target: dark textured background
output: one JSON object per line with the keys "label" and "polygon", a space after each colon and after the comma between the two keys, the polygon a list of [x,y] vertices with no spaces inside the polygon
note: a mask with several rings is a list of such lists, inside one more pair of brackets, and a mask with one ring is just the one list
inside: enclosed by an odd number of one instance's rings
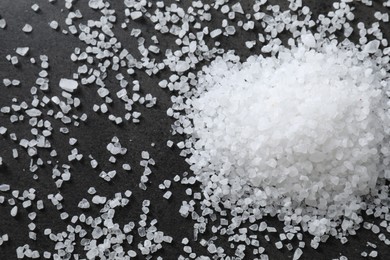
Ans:
{"label": "dark textured background", "polygon": [[[38,171],[39,180],[35,181],[28,170],[29,158],[25,151],[7,136],[0,138],[0,154],[6,164],[0,168],[0,183],[9,183],[12,189],[24,190],[33,187],[37,190],[37,197],[45,201],[45,209],[36,217],[38,240],[34,241],[28,238],[28,211],[19,206],[19,212],[16,218],[10,216],[11,207],[6,203],[0,204],[0,234],[8,233],[11,239],[0,247],[0,260],[16,259],[15,247],[28,243],[32,249],[54,251],[54,243],[43,235],[43,230],[50,227],[54,233],[65,230],[69,220],[61,221],[59,213],[46,197],[50,193],[55,194],[60,191],[64,198],[64,209],[72,215],[84,212],[91,215],[98,216],[99,207],[92,205],[89,210],[81,210],[76,206],[82,198],[92,198],[86,193],[90,186],[96,187],[98,194],[112,197],[117,192],[123,192],[129,189],[134,191],[128,206],[116,210],[116,220],[121,224],[140,219],[142,200],[151,199],[150,216],[158,220],[158,229],[175,238],[172,244],[163,243],[163,248],[153,256],[161,256],[165,259],[175,259],[181,254],[185,255],[180,242],[184,236],[191,238],[193,233],[193,220],[182,218],[178,212],[182,201],[191,199],[185,194],[186,186],[173,182],[171,190],[173,194],[170,200],[162,199],[163,191],[158,189],[158,184],[188,170],[188,166],[179,155],[179,149],[175,148],[170,149],[165,145],[168,139],[178,141],[183,137],[171,137],[170,127],[173,121],[166,116],[166,111],[171,105],[169,91],[160,89],[157,84],[161,79],[169,77],[170,73],[166,71],[151,77],[139,72],[130,79],[140,79],[142,93],[151,93],[158,98],[158,104],[151,110],[138,105],[136,109],[142,113],[142,119],[139,125],[128,123],[118,126],[107,120],[107,115],[97,114],[91,110],[93,104],[101,102],[94,86],[80,86],[76,94],[83,102],[79,112],[85,112],[89,117],[86,123],[81,123],[79,127],[70,127],[71,131],[67,137],[57,131],[63,124],[50,118],[54,129],[51,141],[59,153],[58,164],[67,163],[67,156],[72,148],[68,144],[68,137],[78,138],[77,150],[85,156],[81,162],[71,162],[72,179],[59,190],[55,186],[51,176],[51,167],[45,166]],[[26,1],[22,0],[0,0],[0,17],[4,17],[8,23],[5,30],[0,29],[0,81],[4,78],[19,79],[23,83],[18,87],[5,87],[0,83],[0,106],[9,105],[14,97],[20,101],[31,101],[30,89],[40,70],[39,66],[30,64],[27,59],[34,56],[38,62],[41,53],[49,56],[50,67],[48,71],[51,84],[49,96],[62,94],[57,85],[61,77],[70,78],[80,64],[71,62],[70,55],[75,47],[84,46],[75,36],[62,34],[60,30],[54,31],[47,25],[51,20],[58,20],[61,29],[66,29],[64,22],[67,13],[62,0],[50,5],[47,0]],[[389,249],[372,232],[361,229],[356,236],[350,236],[347,244],[341,245],[339,241],[331,239],[316,250],[309,247],[311,236],[305,235],[306,246],[302,259],[331,259],[344,255],[351,259],[361,259],[360,253],[364,250],[369,253],[371,249],[365,246],[367,241],[377,244],[379,253],[378,259],[390,259]],[[257,45],[252,51],[245,48],[244,41],[257,38],[257,33],[238,30],[234,37],[218,39],[226,50],[233,49],[244,58],[252,54],[258,53],[261,46]],[[139,190],[138,183],[142,169],[139,165],[140,155],[142,150],[147,150],[156,161],[147,191]],[[122,43],[131,51],[134,45],[134,52],[138,52],[136,39],[123,32],[119,25],[124,19],[123,12],[119,11],[123,8],[123,1],[110,1],[113,8],[117,10],[118,25],[114,30]],[[14,132],[20,138],[31,138],[30,127],[27,121],[11,124],[8,116],[0,113],[0,124],[8,128],[7,134]],[[114,135],[118,136],[123,146],[128,148],[128,154],[119,158],[116,166],[108,162],[109,154],[105,147]],[[293,251],[275,249],[274,243],[278,240],[277,233],[271,233],[271,243],[262,240],[261,246],[265,247],[270,259],[288,259],[292,257]],[[129,162],[133,169],[130,173],[119,171],[114,179],[109,183],[98,177],[99,170],[119,168],[123,162]],[[31,47],[28,57],[19,57],[19,65],[15,68],[4,58],[8,54],[15,55],[15,47]],[[83,15],[82,21],[99,18],[100,14],[87,8],[87,1],[77,1],[74,5],[74,9],[80,9]],[[152,24],[144,18],[130,23],[141,29],[144,37],[149,38],[155,33]],[[331,1],[312,1],[304,1],[315,13],[329,11]],[[357,17],[365,21],[373,22],[373,9],[357,3]],[[173,36],[157,34],[162,50],[173,47]],[[120,89],[114,77],[115,73],[111,73],[106,83],[112,94]],[[109,108],[111,113],[124,116],[123,105],[116,100]],[[218,28],[223,18],[219,12],[213,11],[213,20],[208,26]],[[88,154],[92,154],[100,164],[98,170],[92,170],[89,165]],[[196,242],[189,242],[195,253],[207,255],[207,251]],[[33,25],[33,33],[25,34],[21,30],[25,23]],[[216,244],[224,247],[230,255],[229,244],[223,237]],[[266,219],[281,231],[282,225],[275,219]],[[12,159],[12,148],[18,148],[20,158]],[[30,8],[33,3],[40,4],[40,11],[36,13]],[[125,244],[125,250],[136,248],[138,238],[130,246]],[[248,11],[251,1],[241,1],[244,8]],[[49,159],[48,152],[42,152],[39,157]],[[76,247],[75,253],[85,254],[81,248]],[[374,3],[375,8],[384,10],[380,3]],[[191,1],[184,1],[180,5],[186,6]],[[378,221],[366,217],[367,221]],[[204,237],[211,237],[208,232]],[[156,144],[153,148],[150,143]]]}

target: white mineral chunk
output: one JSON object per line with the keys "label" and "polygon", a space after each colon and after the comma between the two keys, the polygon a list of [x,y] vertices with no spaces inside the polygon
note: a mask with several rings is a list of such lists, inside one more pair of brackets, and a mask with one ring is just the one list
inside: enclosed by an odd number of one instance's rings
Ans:
{"label": "white mineral chunk", "polygon": [[29,24],[25,24],[23,28],[22,29],[23,32],[28,33],[32,32],[33,29],[31,25]]}
{"label": "white mineral chunk", "polygon": [[370,53],[370,54],[374,53],[378,50],[380,43],[380,41],[378,40],[373,40],[369,42],[364,46],[364,52]]}
{"label": "white mineral chunk", "polygon": [[78,82],[76,81],[75,80],[62,78],[60,81],[59,86],[64,90],[68,92],[72,92],[77,89],[78,85]]}
{"label": "white mineral chunk", "polygon": [[37,117],[41,115],[42,113],[41,111],[35,108],[31,108],[33,109],[26,110],[26,114],[31,117]]}
{"label": "white mineral chunk", "polygon": [[313,48],[316,46],[316,41],[314,37],[311,33],[307,33],[309,34],[303,34],[301,37],[302,43],[308,47]]}
{"label": "white mineral chunk", "polygon": [[16,53],[20,55],[20,56],[24,56],[28,53],[29,49],[29,47],[19,47],[16,49]]}
{"label": "white mineral chunk", "polygon": [[176,63],[175,70],[178,72],[184,72],[188,70],[189,68],[190,70],[190,66],[188,62],[184,61],[179,61]]}

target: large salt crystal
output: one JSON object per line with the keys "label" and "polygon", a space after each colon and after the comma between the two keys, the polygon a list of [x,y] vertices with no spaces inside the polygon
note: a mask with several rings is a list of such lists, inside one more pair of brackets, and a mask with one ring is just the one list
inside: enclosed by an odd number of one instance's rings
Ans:
{"label": "large salt crystal", "polygon": [[105,5],[103,1],[104,0],[89,0],[88,4],[90,8],[95,9],[102,9]]}
{"label": "large salt crystal", "polygon": [[308,47],[313,48],[316,46],[316,41],[314,36],[312,35],[314,34],[309,33],[307,34],[305,34],[301,35],[301,37],[302,43]]}
{"label": "large salt crystal", "polygon": [[31,108],[33,109],[26,110],[26,114],[30,116],[31,117],[36,117],[41,115],[42,113],[41,111],[35,108]]}
{"label": "large salt crystal", "polygon": [[16,49],[16,53],[22,56],[24,56],[28,53],[29,49],[29,47],[19,47]]}
{"label": "large salt crystal", "polygon": [[59,83],[59,86],[64,90],[68,92],[72,92],[77,89],[78,85],[78,82],[74,80],[62,78]]}
{"label": "large salt crystal", "polygon": [[179,61],[176,63],[175,70],[178,72],[184,72],[188,70],[189,68],[190,70],[190,66],[188,62],[184,61]]}
{"label": "large salt crystal", "polygon": [[371,54],[375,53],[378,49],[380,45],[380,41],[378,40],[373,40],[369,42],[364,46],[364,47],[363,51]]}

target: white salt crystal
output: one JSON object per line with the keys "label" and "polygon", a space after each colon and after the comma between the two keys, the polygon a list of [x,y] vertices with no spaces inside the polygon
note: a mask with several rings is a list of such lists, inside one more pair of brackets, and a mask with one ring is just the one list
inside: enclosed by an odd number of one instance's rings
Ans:
{"label": "white salt crystal", "polygon": [[5,192],[5,191],[9,191],[10,189],[10,185],[6,184],[0,184],[0,191]]}
{"label": "white salt crystal", "polygon": [[50,22],[49,25],[52,29],[56,30],[57,29],[59,25],[57,21],[54,20]]}
{"label": "white salt crystal", "polygon": [[16,206],[15,206],[11,209],[10,215],[11,214],[12,217],[15,217],[17,215],[18,211],[18,207]]}
{"label": "white salt crystal", "polygon": [[221,29],[216,29],[210,32],[210,37],[213,38],[217,37],[217,36],[221,35],[222,31]]}
{"label": "white salt crystal", "polygon": [[16,53],[22,56],[24,56],[28,53],[29,49],[29,47],[19,47],[16,49]]}
{"label": "white salt crystal", "polygon": [[39,11],[39,5],[37,4],[33,4],[31,7],[32,10],[36,12]]}
{"label": "white salt crystal", "polygon": [[375,258],[378,256],[378,252],[375,250],[374,250],[370,252],[369,255],[370,257]]}
{"label": "white salt crystal", "polygon": [[300,259],[301,255],[302,257],[303,252],[301,248],[297,248],[294,253],[293,258],[293,260],[297,260]]}
{"label": "white salt crystal", "polygon": [[172,193],[171,191],[166,191],[168,192],[165,192],[163,196],[165,199],[169,199],[171,197]]}
{"label": "white salt crystal", "polygon": [[243,8],[242,7],[240,3],[241,2],[238,2],[232,6],[232,11],[237,13],[244,14]]}
{"label": "white salt crystal", "polygon": [[78,85],[78,82],[74,80],[63,78],[62,78],[59,83],[59,86],[64,90],[70,92],[72,92],[77,89]]}
{"label": "white salt crystal", "polygon": [[104,204],[106,201],[106,197],[98,196],[100,195],[96,195],[92,198],[92,202],[95,204]]}
{"label": "white salt crystal", "polygon": [[86,209],[90,207],[90,203],[85,199],[84,198],[79,202],[78,206],[79,208]]}
{"label": "white salt crystal", "polygon": [[41,115],[42,113],[41,111],[35,108],[30,109],[26,110],[26,114],[31,117],[37,117]]}
{"label": "white salt crystal", "polygon": [[103,0],[89,0],[88,4],[90,8],[95,9],[100,9],[104,8],[105,5],[104,4]]}
{"label": "white salt crystal", "polygon": [[313,48],[316,46],[316,41],[314,37],[311,33],[309,33],[301,35],[301,37],[302,43],[308,47]]}
{"label": "white salt crystal", "polygon": [[130,15],[132,20],[136,20],[142,17],[142,12],[138,11],[134,11],[130,13],[132,14]]}
{"label": "white salt crystal", "polygon": [[6,20],[2,18],[1,20],[0,18],[0,28],[3,29],[5,28],[7,24],[6,25]]}
{"label": "white salt crystal", "polygon": [[22,29],[23,32],[28,33],[32,32],[33,29],[31,25],[29,24],[25,24],[23,28]]}
{"label": "white salt crystal", "polygon": [[368,42],[364,47],[363,51],[369,53],[375,53],[378,49],[380,45],[380,41],[378,40],[373,40],[369,42]]}
{"label": "white salt crystal", "polygon": [[176,71],[180,73],[180,72],[184,72],[190,69],[190,64],[188,62],[184,61],[178,61],[176,64],[175,69]]}

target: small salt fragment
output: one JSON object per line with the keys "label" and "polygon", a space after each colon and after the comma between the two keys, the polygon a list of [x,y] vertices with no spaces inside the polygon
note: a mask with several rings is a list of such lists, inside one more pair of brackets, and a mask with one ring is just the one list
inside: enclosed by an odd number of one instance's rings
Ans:
{"label": "small salt fragment", "polygon": [[92,202],[95,204],[104,204],[106,201],[106,197],[98,196],[100,195],[96,195],[92,198]]}
{"label": "small salt fragment", "polygon": [[4,78],[3,81],[4,86],[7,87],[11,85],[12,83],[12,81],[10,79]]}
{"label": "small salt fragment", "polygon": [[103,1],[104,0],[89,0],[88,5],[90,8],[95,9],[101,9],[105,7],[105,5]]}
{"label": "small salt fragment", "polygon": [[20,55],[20,56],[24,56],[28,53],[29,49],[29,47],[19,47],[16,49],[16,53]]}
{"label": "small salt fragment", "polygon": [[179,61],[176,63],[175,70],[180,73],[183,72],[184,72],[190,69],[190,64],[188,62],[184,61]]}
{"label": "small salt fragment", "polygon": [[380,231],[380,230],[379,226],[375,225],[373,225],[371,229],[374,234],[378,234]]}
{"label": "small salt fragment", "polygon": [[18,63],[19,62],[17,57],[15,56],[14,55],[11,59],[11,64],[13,65],[17,65]]}
{"label": "small salt fragment", "polygon": [[72,92],[77,89],[78,85],[78,82],[74,80],[62,78],[60,81],[59,86],[64,90],[70,92]]}
{"label": "small salt fragment", "polygon": [[3,192],[11,190],[10,189],[10,185],[6,184],[0,184],[0,191]]}
{"label": "small salt fragment", "polygon": [[378,40],[373,40],[369,42],[364,46],[364,47],[363,51],[367,53],[373,54],[374,53],[377,51],[380,45],[380,41]]}
{"label": "small salt fragment", "polygon": [[57,21],[54,20],[50,22],[49,25],[53,30],[57,30],[57,29],[59,25]]}
{"label": "small salt fragment", "polygon": [[25,24],[23,28],[22,29],[23,32],[28,33],[32,32],[33,29],[31,25],[29,24]]}
{"label": "small salt fragment", "polygon": [[210,32],[210,37],[213,38],[214,38],[222,34],[222,30],[220,29],[216,29]]}
{"label": "small salt fragment", "polygon": [[34,12],[38,12],[40,8],[38,4],[33,4],[31,7],[31,8]]}
{"label": "small salt fragment", "polygon": [[0,28],[3,29],[5,28],[7,24],[6,25],[6,20],[2,18],[1,20],[0,18]]}
{"label": "small salt fragment", "polygon": [[42,113],[41,111],[35,108],[30,109],[26,110],[26,114],[31,117],[39,117]]}
{"label": "small salt fragment", "polygon": [[130,164],[125,163],[125,164],[122,165],[122,168],[127,171],[130,171],[131,169],[131,168]]}
{"label": "small salt fragment", "polygon": [[151,157],[150,156],[148,152],[146,151],[142,151],[141,154],[141,158],[147,160]]}
{"label": "small salt fragment", "polygon": [[13,158],[15,159],[18,158],[19,154],[18,156],[18,152],[17,149],[12,149]]}
{"label": "small salt fragment", "polygon": [[238,2],[232,6],[232,11],[237,13],[244,14],[244,11],[240,3],[241,2]]}
{"label": "small salt fragment", "polygon": [[132,11],[130,16],[132,20],[136,20],[142,17],[142,12],[138,11]]}
{"label": "small salt fragment", "polygon": [[37,208],[38,210],[42,210],[44,207],[43,201],[42,200],[38,200],[37,203]]}
{"label": "small salt fragment", "polygon": [[125,192],[125,196],[129,198],[132,194],[133,193],[129,190],[126,190]]}
{"label": "small salt fragment", "polygon": [[165,192],[163,196],[165,199],[169,199],[171,197],[172,193],[171,191],[166,191],[168,192]]}
{"label": "small salt fragment", "polygon": [[316,46],[316,41],[314,37],[311,33],[307,33],[309,34],[305,34],[301,35],[301,39],[303,44],[308,47],[313,48]]}
{"label": "small salt fragment", "polygon": [[82,209],[86,209],[90,207],[90,204],[87,200],[83,198],[80,202],[79,201],[78,207]]}
{"label": "small salt fragment", "polygon": [[11,214],[12,217],[15,217],[17,215],[18,211],[18,207],[16,206],[15,206],[11,209],[10,215]]}

